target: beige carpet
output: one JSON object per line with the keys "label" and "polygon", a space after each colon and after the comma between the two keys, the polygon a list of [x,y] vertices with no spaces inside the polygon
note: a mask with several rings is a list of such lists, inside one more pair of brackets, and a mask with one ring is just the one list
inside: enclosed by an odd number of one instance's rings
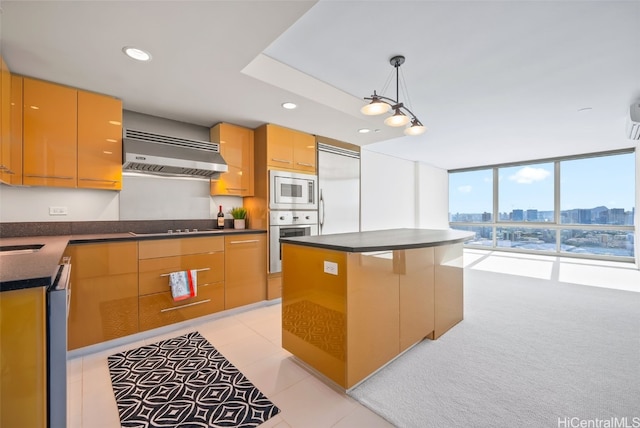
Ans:
{"label": "beige carpet", "polygon": [[465,320],[436,341],[423,341],[352,391],[350,395],[398,427],[570,427],[584,420],[600,420],[601,426],[640,426],[640,293],[629,292],[472,270],[465,270]]}

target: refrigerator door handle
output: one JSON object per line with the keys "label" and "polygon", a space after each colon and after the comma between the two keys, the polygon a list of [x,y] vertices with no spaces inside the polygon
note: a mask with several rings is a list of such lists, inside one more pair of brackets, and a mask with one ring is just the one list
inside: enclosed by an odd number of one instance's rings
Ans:
{"label": "refrigerator door handle", "polygon": [[320,232],[321,235],[322,233],[322,228],[324,224],[325,216],[324,198],[323,197],[322,189],[320,189],[319,204],[319,211],[321,211],[319,222]]}

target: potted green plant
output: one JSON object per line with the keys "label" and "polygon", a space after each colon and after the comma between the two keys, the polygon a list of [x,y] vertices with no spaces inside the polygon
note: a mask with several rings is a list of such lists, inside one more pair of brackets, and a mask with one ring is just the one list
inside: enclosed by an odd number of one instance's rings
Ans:
{"label": "potted green plant", "polygon": [[247,211],[244,207],[233,207],[230,212],[232,216],[234,219],[234,229],[245,229],[245,223],[246,219]]}

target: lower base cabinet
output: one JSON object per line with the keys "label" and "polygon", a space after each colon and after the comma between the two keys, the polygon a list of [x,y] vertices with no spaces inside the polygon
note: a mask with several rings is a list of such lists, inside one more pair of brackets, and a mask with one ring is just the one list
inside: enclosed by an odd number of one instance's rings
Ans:
{"label": "lower base cabinet", "polygon": [[46,307],[45,286],[26,289],[0,292],[0,427],[26,427],[43,428],[47,426],[46,334]]}
{"label": "lower base cabinet", "polygon": [[139,317],[140,330],[143,331],[222,311],[224,308],[224,283],[219,282],[212,284],[198,285],[196,297],[181,301],[174,301],[170,292],[157,293],[144,296],[140,296],[139,301],[140,312]]}
{"label": "lower base cabinet", "polygon": [[[75,244],[68,247],[66,254],[72,260],[71,295],[68,322],[68,349],[72,350],[148,330],[262,301],[267,298],[267,272],[266,233],[249,233],[233,235],[83,244]],[[175,302],[172,296],[169,279],[170,272],[197,270],[197,296]]]}
{"label": "lower base cabinet", "polygon": [[267,273],[266,234],[244,234],[235,236],[231,235],[225,236],[225,310],[265,300],[267,288]]}
{"label": "lower base cabinet", "polygon": [[71,256],[71,292],[68,322],[68,349],[72,350],[129,335],[138,332],[138,242],[111,242],[105,243],[72,245],[67,250],[67,254]]}
{"label": "lower base cabinet", "polygon": [[[189,238],[143,241],[139,242],[139,329],[143,331],[222,311],[225,307],[225,258],[224,237],[203,237],[199,238]],[[175,301],[172,296],[169,279],[169,274],[174,271],[195,270],[197,279],[197,295],[187,299]]]}

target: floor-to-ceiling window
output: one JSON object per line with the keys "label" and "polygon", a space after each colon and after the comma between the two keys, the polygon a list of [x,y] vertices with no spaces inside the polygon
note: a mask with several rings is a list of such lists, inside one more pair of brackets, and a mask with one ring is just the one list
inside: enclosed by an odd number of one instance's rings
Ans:
{"label": "floor-to-ceiling window", "polygon": [[635,194],[635,153],[631,151],[616,152],[517,164],[504,165],[449,172],[449,219],[451,228],[476,232],[475,237],[465,245],[528,252],[559,254],[632,261],[635,256],[634,240]]}

